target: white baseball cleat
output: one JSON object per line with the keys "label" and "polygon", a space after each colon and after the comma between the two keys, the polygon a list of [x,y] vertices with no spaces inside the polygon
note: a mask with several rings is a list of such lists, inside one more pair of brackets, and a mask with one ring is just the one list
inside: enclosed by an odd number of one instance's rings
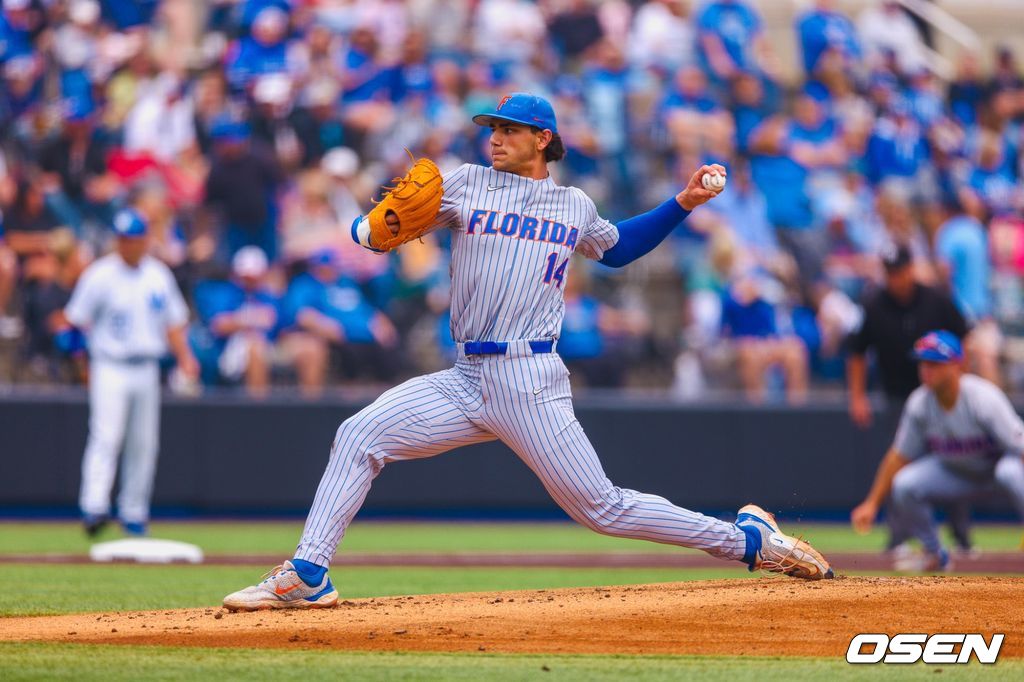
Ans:
{"label": "white baseball cleat", "polygon": [[324,574],[322,581],[316,586],[308,586],[298,574],[290,561],[286,561],[266,575],[262,582],[226,596],[223,601],[224,607],[231,611],[252,611],[270,609],[297,608],[298,609],[327,608],[335,606],[338,600],[338,595],[328,575]]}
{"label": "white baseball cleat", "polygon": [[944,549],[940,548],[937,553],[911,551],[900,556],[894,557],[893,570],[900,572],[925,573],[937,573],[948,572],[952,570],[950,554]]}
{"label": "white baseball cleat", "polygon": [[739,510],[736,525],[742,528],[754,529],[760,534],[762,542],[751,570],[759,569],[809,580],[832,579],[834,575],[829,563],[821,554],[805,541],[784,534],[780,530],[772,514],[753,504],[748,504]]}

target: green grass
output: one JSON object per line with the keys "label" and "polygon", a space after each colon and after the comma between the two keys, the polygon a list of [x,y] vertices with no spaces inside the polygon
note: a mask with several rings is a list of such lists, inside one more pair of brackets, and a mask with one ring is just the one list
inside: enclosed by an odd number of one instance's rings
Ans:
{"label": "green grass", "polygon": [[[217,675],[223,679],[294,680],[598,680],[822,680],[836,682],[873,677],[935,680],[934,672],[942,670],[942,679],[965,680],[1024,677],[1024,663],[1009,660],[992,667],[853,667],[838,659],[782,659],[735,657],[468,655],[219,649],[0,643],[0,680],[195,680]],[[4,564],[5,581],[19,589],[0,592],[0,616],[216,606],[225,594],[260,579],[259,567],[209,566],[51,565]],[[753,575],[724,563],[721,570],[627,569],[334,567],[331,576],[346,598],[450,592],[534,589],[746,577]],[[590,552],[679,551],[672,547],[605,537],[567,523],[526,524],[464,523],[426,524],[366,522],[353,525],[342,550],[361,552]],[[299,523],[156,523],[154,536],[193,542],[211,554],[270,554],[288,558],[302,529]],[[0,523],[0,554],[39,553],[86,553],[89,545],[76,524],[64,523]],[[862,538],[840,525],[799,527],[787,524],[786,531],[802,533],[825,551],[877,551],[885,540],[881,530]],[[976,530],[977,545],[988,550],[1016,549],[1020,531],[1014,526],[983,526]],[[102,540],[119,536],[112,530]]]}
{"label": "green grass", "polygon": [[1024,664],[1008,660],[991,666],[968,666],[856,667],[837,659],[675,656],[600,656],[377,653],[105,646],[69,644],[0,644],[0,678],[11,682],[25,680],[194,680],[215,678],[233,680],[347,680],[395,682],[421,680],[469,681],[486,680],[574,680],[619,682],[623,679],[672,682],[688,679],[762,682],[775,679],[791,681],[828,679],[832,682],[867,679],[936,680],[934,673],[941,671],[943,680],[969,680],[1008,679],[1024,674]]}
{"label": "green grass", "polygon": [[[219,606],[224,595],[259,581],[261,570],[253,567],[204,566],[66,565],[9,565],[4,567],[5,582],[19,586],[17,590],[0,591],[0,616],[45,615],[79,612],[133,610]],[[687,569],[511,568],[336,567],[331,570],[332,579],[343,598],[356,598],[416,594],[530,589],[685,581],[755,576],[738,567],[724,564],[720,570]]]}
{"label": "green grass", "polygon": [[[350,529],[342,546],[342,551],[367,552],[674,552],[679,548],[657,544],[602,536],[572,523],[398,523],[357,521]],[[152,529],[153,536],[198,544],[207,554],[275,554],[287,559],[301,534],[302,524],[293,522],[197,523],[154,523]],[[47,553],[87,553],[89,544],[76,523],[2,523],[0,527],[0,554]],[[867,536],[856,535],[846,524],[819,525],[785,524],[783,529],[792,534],[801,534],[824,552],[847,551],[876,551],[884,546],[885,532],[879,527]],[[1021,527],[1012,525],[981,525],[974,530],[978,548],[994,551],[1018,549],[1021,539]],[[120,535],[112,528],[100,539],[114,539]]]}
{"label": "green grass", "polygon": [[[0,593],[0,616],[52,614],[101,610],[136,610],[217,605],[225,594],[258,581],[266,567],[236,566],[30,565],[16,564],[4,566],[5,577],[21,587]],[[336,566],[331,572],[342,595],[352,598],[404,594],[531,589],[747,577],[743,569],[723,562],[721,569],[622,569],[363,567]],[[676,547],[605,537],[569,523],[517,524],[354,523],[342,549],[357,552],[582,552],[679,551]],[[211,554],[267,553],[284,559],[290,556],[302,527],[296,523],[270,522],[266,523],[156,523],[152,529],[155,536],[194,542]],[[0,523],[0,554],[29,553],[85,553],[89,546],[77,525],[68,523]],[[880,529],[868,537],[855,535],[844,525],[806,527],[802,532],[824,551],[877,550],[885,540]],[[1013,526],[980,526],[976,532],[978,545],[989,550],[1015,548],[1019,531]],[[115,530],[106,537],[118,537]]]}

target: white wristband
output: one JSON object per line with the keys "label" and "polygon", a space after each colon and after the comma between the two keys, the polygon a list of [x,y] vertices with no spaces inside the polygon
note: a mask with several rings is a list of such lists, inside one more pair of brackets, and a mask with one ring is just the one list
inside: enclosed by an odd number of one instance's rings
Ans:
{"label": "white wristband", "polygon": [[370,238],[371,231],[368,218],[364,216],[359,216],[352,222],[351,232],[353,240],[365,248],[371,249]]}

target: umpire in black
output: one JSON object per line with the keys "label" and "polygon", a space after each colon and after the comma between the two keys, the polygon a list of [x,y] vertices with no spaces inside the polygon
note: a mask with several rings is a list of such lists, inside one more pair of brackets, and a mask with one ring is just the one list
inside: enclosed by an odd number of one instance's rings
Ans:
{"label": "umpire in black", "polygon": [[[877,363],[880,381],[889,407],[901,410],[907,398],[920,384],[917,363],[911,356],[914,342],[929,331],[937,329],[949,330],[962,342],[968,331],[966,323],[950,295],[941,290],[918,283],[915,278],[911,253],[905,245],[890,245],[881,254],[885,275],[884,287],[870,294],[863,303],[864,316],[861,328],[848,339],[847,377],[850,417],[860,428],[868,428],[872,419],[872,409],[867,390],[868,367],[867,352],[873,349]],[[970,508],[965,505],[957,505],[947,510],[949,525],[959,547],[969,549]],[[889,549],[893,549],[893,540],[890,534]]]}
{"label": "umpire in black", "polygon": [[916,363],[911,356],[914,342],[929,331],[939,329],[949,330],[962,341],[967,332],[967,325],[951,297],[942,291],[919,283],[915,280],[911,254],[905,245],[890,245],[882,254],[886,285],[872,294],[863,302],[864,316],[861,328],[848,339],[847,380],[849,396],[849,409],[852,420],[863,429],[869,426],[872,418],[872,410],[867,391],[867,351],[874,350],[882,386],[888,401],[899,407],[920,383]]}

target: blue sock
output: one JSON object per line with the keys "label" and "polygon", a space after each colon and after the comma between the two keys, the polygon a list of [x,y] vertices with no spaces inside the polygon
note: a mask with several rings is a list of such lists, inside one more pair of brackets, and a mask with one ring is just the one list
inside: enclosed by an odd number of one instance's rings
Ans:
{"label": "blue sock", "polygon": [[316,587],[322,582],[328,568],[326,568],[301,559],[292,559],[291,562],[300,578],[310,587]]}
{"label": "blue sock", "polygon": [[759,530],[748,525],[736,526],[743,531],[746,537],[746,543],[745,552],[742,561],[750,567],[750,570],[754,570],[756,560],[762,545],[762,536]]}

